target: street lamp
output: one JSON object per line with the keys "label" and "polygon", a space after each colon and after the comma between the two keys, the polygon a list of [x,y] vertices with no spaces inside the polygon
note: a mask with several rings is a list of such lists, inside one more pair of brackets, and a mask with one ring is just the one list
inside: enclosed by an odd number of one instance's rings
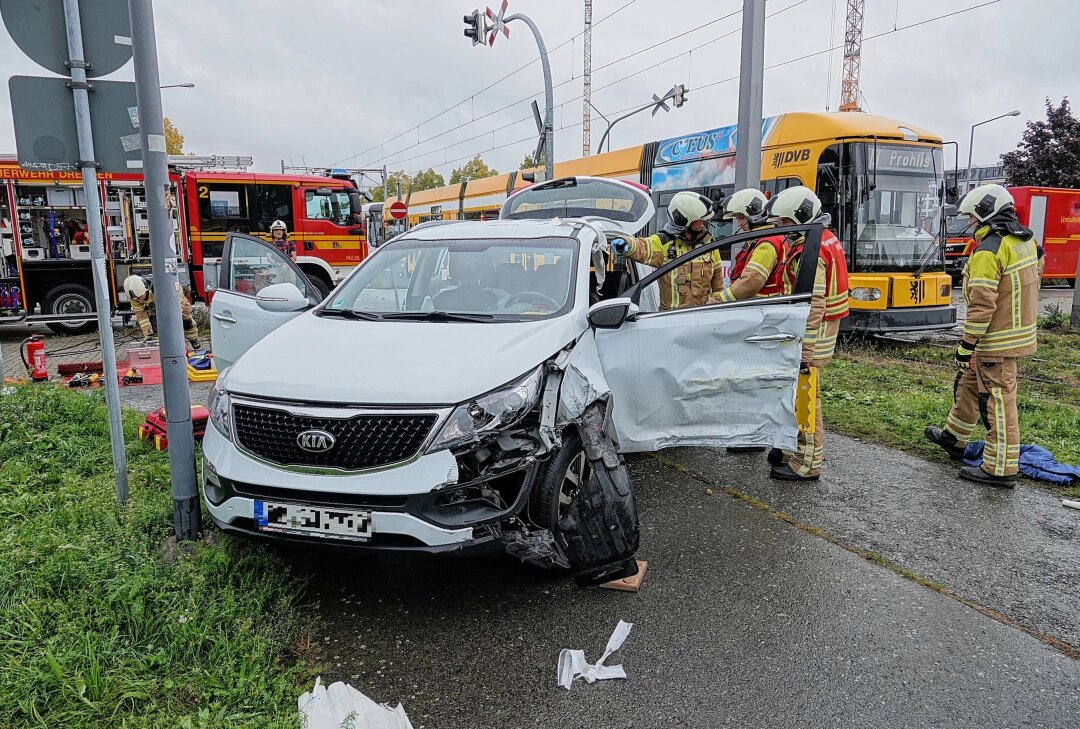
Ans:
{"label": "street lamp", "polygon": [[[1014,110],[1007,113],[999,115],[976,124],[972,125],[969,143],[969,153],[965,183],[971,185],[972,151],[974,138],[975,128],[982,125],[1002,118],[1020,116],[1021,110]],[[964,192],[970,191],[970,189]]]}
{"label": "street lamp", "polygon": [[160,86],[161,89],[172,88],[195,88],[195,82],[185,82],[183,83],[167,85]]}

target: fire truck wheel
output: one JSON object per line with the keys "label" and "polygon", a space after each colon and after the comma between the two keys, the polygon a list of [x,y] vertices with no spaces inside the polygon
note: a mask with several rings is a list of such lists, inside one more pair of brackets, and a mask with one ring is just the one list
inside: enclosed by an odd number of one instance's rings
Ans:
{"label": "fire truck wheel", "polygon": [[314,289],[316,294],[320,300],[324,300],[329,294],[331,286],[321,277],[314,275],[309,275],[308,278]]}
{"label": "fire truck wheel", "polygon": [[[52,289],[46,296],[43,308],[46,313],[52,315],[81,316],[91,315],[95,312],[93,292],[87,287],[76,284],[65,284]],[[70,323],[56,322],[46,324],[54,333],[72,335],[85,333],[95,329],[97,325],[95,321]]]}

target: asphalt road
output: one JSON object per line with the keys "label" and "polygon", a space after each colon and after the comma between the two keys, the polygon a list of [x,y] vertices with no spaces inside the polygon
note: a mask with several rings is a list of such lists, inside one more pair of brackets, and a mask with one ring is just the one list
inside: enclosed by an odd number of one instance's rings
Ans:
{"label": "asphalt road", "polygon": [[[1080,725],[1080,661],[1011,625],[921,585],[719,490],[721,483],[764,493],[761,457],[683,450],[663,454],[684,464],[675,468],[649,456],[631,460],[644,532],[640,557],[650,562],[642,591],[635,594],[575,587],[569,580],[535,571],[508,558],[461,560],[363,558],[285,551],[294,571],[311,580],[306,605],[321,627],[320,657],[329,665],[322,679],[347,681],[377,701],[402,702],[416,727],[793,727],[1075,727]],[[830,503],[850,499],[849,525],[876,511],[851,489],[849,473],[858,471],[881,492],[895,484],[875,450],[846,468],[834,468],[818,486],[783,487],[793,503],[809,503],[828,513]],[[629,680],[574,685],[569,693],[555,684],[556,663],[560,648],[581,648],[596,661],[619,618],[635,624],[623,650],[608,663],[623,663]],[[971,569],[991,574],[1001,565],[1001,582],[1017,575],[988,550]],[[1076,554],[1067,534],[1059,534],[1042,549],[1063,549],[1075,572]],[[830,461],[862,445],[833,436]],[[932,546],[925,559],[948,555],[963,535]],[[894,541],[920,556],[927,544],[898,533]],[[1063,594],[1061,604],[1077,620],[1077,599]],[[1050,596],[1059,586],[1028,595],[1032,603]],[[1008,500],[979,495],[989,509]],[[1014,500],[1026,505],[1028,487],[1021,487]],[[884,534],[894,528],[882,519],[873,526]],[[918,509],[932,512],[936,504],[926,501]],[[976,530],[999,528],[1004,518]],[[828,520],[809,521],[829,531]]]}

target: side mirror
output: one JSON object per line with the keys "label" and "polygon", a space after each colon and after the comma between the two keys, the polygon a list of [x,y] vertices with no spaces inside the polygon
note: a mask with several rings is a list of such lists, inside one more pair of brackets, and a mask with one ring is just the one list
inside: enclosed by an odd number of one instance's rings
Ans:
{"label": "side mirror", "polygon": [[639,309],[629,298],[622,297],[599,302],[588,309],[587,319],[592,327],[602,329],[617,329],[626,321],[637,314]]}
{"label": "side mirror", "polygon": [[259,291],[255,299],[259,307],[267,311],[281,313],[294,312],[306,308],[309,304],[309,300],[295,284],[287,282],[268,286]]}
{"label": "side mirror", "polygon": [[945,202],[949,204],[957,204],[959,197],[958,188],[955,186],[951,186],[946,188],[945,193]]}

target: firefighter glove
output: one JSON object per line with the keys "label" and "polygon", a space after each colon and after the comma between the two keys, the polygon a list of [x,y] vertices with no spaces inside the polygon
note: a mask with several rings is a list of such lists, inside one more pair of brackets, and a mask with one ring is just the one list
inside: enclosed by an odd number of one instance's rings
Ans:
{"label": "firefighter glove", "polygon": [[975,351],[976,343],[972,343],[965,340],[961,340],[957,348],[955,355],[955,363],[958,368],[962,369],[966,369],[970,367],[971,358]]}
{"label": "firefighter glove", "polygon": [[810,374],[811,370],[811,365],[805,361],[800,361],[800,374]]}
{"label": "firefighter glove", "polygon": [[619,254],[626,254],[630,249],[630,242],[624,238],[615,238],[611,240],[611,246],[612,250]]}

